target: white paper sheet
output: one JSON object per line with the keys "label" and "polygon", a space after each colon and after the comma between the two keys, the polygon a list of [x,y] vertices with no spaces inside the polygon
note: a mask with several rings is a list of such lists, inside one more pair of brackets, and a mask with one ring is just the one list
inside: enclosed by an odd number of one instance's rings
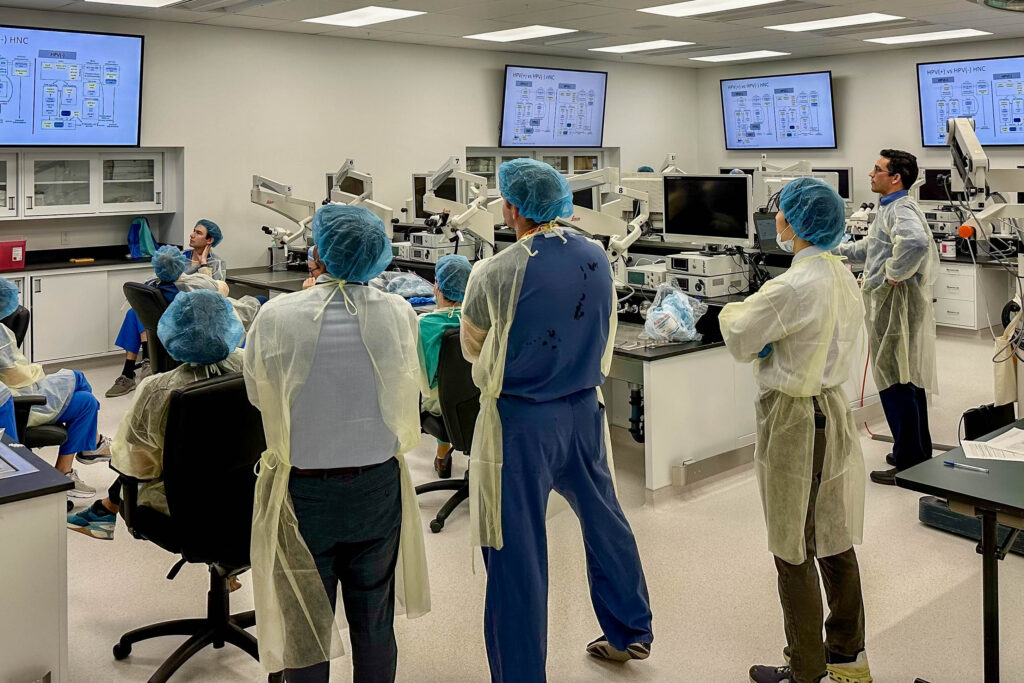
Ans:
{"label": "white paper sheet", "polygon": [[963,441],[962,445],[966,457],[970,459],[980,459],[1024,462],[1024,430],[1014,428],[986,442],[972,441]]}

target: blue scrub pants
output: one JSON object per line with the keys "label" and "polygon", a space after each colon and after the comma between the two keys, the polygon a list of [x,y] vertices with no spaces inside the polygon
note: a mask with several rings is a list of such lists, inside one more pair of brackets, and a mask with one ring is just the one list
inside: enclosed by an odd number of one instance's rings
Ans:
{"label": "blue scrub pants", "polygon": [[68,438],[59,448],[59,455],[72,454],[96,449],[98,436],[98,413],[100,406],[99,402],[92,393],[92,388],[81,371],[74,370],[76,381],[75,391],[62,412],[54,422],[65,424],[68,432]]}
{"label": "blue scrub pants", "polygon": [[19,439],[17,432],[13,396],[0,406],[0,428],[5,429],[5,434],[9,435],[11,439],[18,441]]}
{"label": "blue scrub pants", "polygon": [[126,313],[117,337],[115,341],[115,345],[129,353],[137,355],[141,351],[142,341],[141,336],[145,330],[142,324],[134,310],[129,309]]}
{"label": "blue scrub pants", "polygon": [[932,458],[932,443],[928,421],[927,404],[927,396],[924,389],[908,383],[893,385],[879,392],[880,401],[894,440],[892,452],[898,469],[904,470]]}
{"label": "blue scrub pants", "polygon": [[635,540],[616,498],[606,458],[604,438],[604,411],[593,388],[543,403],[503,396],[497,403],[503,431],[502,502],[503,549],[482,548],[488,575],[484,627],[492,680],[521,683],[546,681],[548,565],[545,519],[548,495],[553,489],[565,497],[580,520],[585,547],[592,604],[603,632],[613,647],[624,651],[631,642],[653,642],[648,592]]}

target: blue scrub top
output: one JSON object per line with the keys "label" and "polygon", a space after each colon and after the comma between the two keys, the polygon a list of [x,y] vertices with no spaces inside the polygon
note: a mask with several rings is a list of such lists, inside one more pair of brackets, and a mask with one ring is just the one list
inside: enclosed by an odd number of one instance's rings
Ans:
{"label": "blue scrub top", "polygon": [[502,394],[540,402],[560,398],[602,385],[601,363],[608,337],[613,293],[613,284],[610,266],[601,247],[577,234],[565,233],[566,244],[555,233],[542,233],[533,238],[529,248],[537,254],[529,258],[509,337]]}
{"label": "blue scrub top", "polygon": [[171,303],[180,291],[174,283],[165,283],[158,280],[151,280],[147,283],[159,289],[168,303]]}

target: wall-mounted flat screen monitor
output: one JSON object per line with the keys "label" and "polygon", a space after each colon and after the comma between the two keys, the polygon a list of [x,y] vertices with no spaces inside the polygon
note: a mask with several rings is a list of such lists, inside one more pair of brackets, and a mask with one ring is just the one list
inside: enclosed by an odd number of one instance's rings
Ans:
{"label": "wall-mounted flat screen monitor", "polygon": [[751,177],[746,175],[712,175],[708,176],[683,175],[664,177],[665,214],[665,241],[681,241],[687,243],[753,247],[753,221],[751,207]]}
{"label": "wall-mounted flat screen monitor", "polygon": [[500,139],[500,147],[602,147],[607,78],[607,72],[568,70],[506,65]]}
{"label": "wall-mounted flat screen monitor", "polygon": [[721,80],[721,90],[726,146],[727,150],[837,148],[830,70],[810,73]]}
{"label": "wall-mounted flat screen monitor", "polygon": [[0,146],[138,146],[140,142],[143,36],[27,28],[0,25]]}
{"label": "wall-mounted flat screen monitor", "polygon": [[835,172],[838,176],[838,186],[837,191],[842,198],[848,201],[852,200],[851,177],[852,169],[848,167],[838,168],[824,168],[814,167],[811,171],[824,173],[831,172]]}
{"label": "wall-mounted flat screen monitor", "polygon": [[945,62],[919,63],[917,69],[923,146],[947,146],[947,120],[951,118],[973,118],[975,122],[975,133],[983,146],[1024,145],[1024,56]]}

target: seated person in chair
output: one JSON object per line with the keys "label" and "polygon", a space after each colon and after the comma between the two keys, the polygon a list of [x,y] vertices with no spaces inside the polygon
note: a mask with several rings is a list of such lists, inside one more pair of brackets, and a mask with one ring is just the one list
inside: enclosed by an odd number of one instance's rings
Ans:
{"label": "seated person in chair", "polygon": [[[115,345],[125,350],[125,364],[121,374],[105,394],[107,398],[123,396],[134,390],[139,382],[151,373],[146,332],[133,308],[126,311]],[[218,289],[216,282],[207,276],[185,274],[190,262],[179,249],[172,245],[165,245],[158,250],[151,261],[155,272],[156,278],[146,283],[159,289],[168,303],[172,302],[179,292],[200,289]],[[143,359],[140,365],[135,364],[141,350]],[[136,379],[137,370],[140,376]],[[226,295],[226,291],[220,292]]]}
{"label": "seated person in chair", "polygon": [[[436,415],[441,415],[437,392],[438,379],[437,373],[441,341],[445,330],[459,327],[461,320],[461,305],[472,266],[465,256],[449,254],[440,258],[435,266],[434,294],[437,306],[434,311],[419,318],[420,344],[424,373],[429,383],[430,392],[422,398],[421,410]],[[438,440],[434,468],[440,478],[446,479],[451,477],[453,448],[450,443]]]}
{"label": "seated person in chair", "polygon": [[[29,395],[43,396],[46,400],[45,405],[33,406],[29,414],[28,427],[62,423],[67,429],[67,440],[60,446],[55,467],[75,483],[75,488],[67,494],[74,497],[93,497],[95,489],[85,484],[73,469],[72,464],[76,454],[81,462],[88,463],[109,459],[109,440],[98,433],[98,421],[99,401],[93,396],[91,388],[83,373],[77,370],[62,369],[48,376],[40,364],[30,364],[18,347],[14,333],[4,325],[0,325],[0,380],[14,396]],[[19,304],[17,287],[9,280],[0,277],[0,319],[5,318],[16,310]]]}
{"label": "seated person in chair", "polygon": [[[158,335],[170,356],[184,364],[170,371],[150,376],[143,381],[119,427],[111,447],[111,466],[119,472],[128,476],[148,480],[140,489],[139,502],[166,514],[168,510],[162,479],[164,436],[172,390],[218,375],[240,372],[242,368],[242,354],[237,348],[244,334],[242,325],[228,300],[213,291],[195,291],[177,296],[159,320]],[[68,515],[67,524],[70,529],[103,540],[112,540],[120,499],[120,482],[116,481],[107,498],[81,513]]]}
{"label": "seated person in chair", "polygon": [[227,270],[226,261],[215,254],[211,249],[219,245],[223,238],[223,233],[217,224],[207,219],[200,219],[196,224],[190,236],[190,249],[184,252],[185,257],[191,260],[186,273],[191,274],[199,273],[207,275],[218,281],[225,281]]}

